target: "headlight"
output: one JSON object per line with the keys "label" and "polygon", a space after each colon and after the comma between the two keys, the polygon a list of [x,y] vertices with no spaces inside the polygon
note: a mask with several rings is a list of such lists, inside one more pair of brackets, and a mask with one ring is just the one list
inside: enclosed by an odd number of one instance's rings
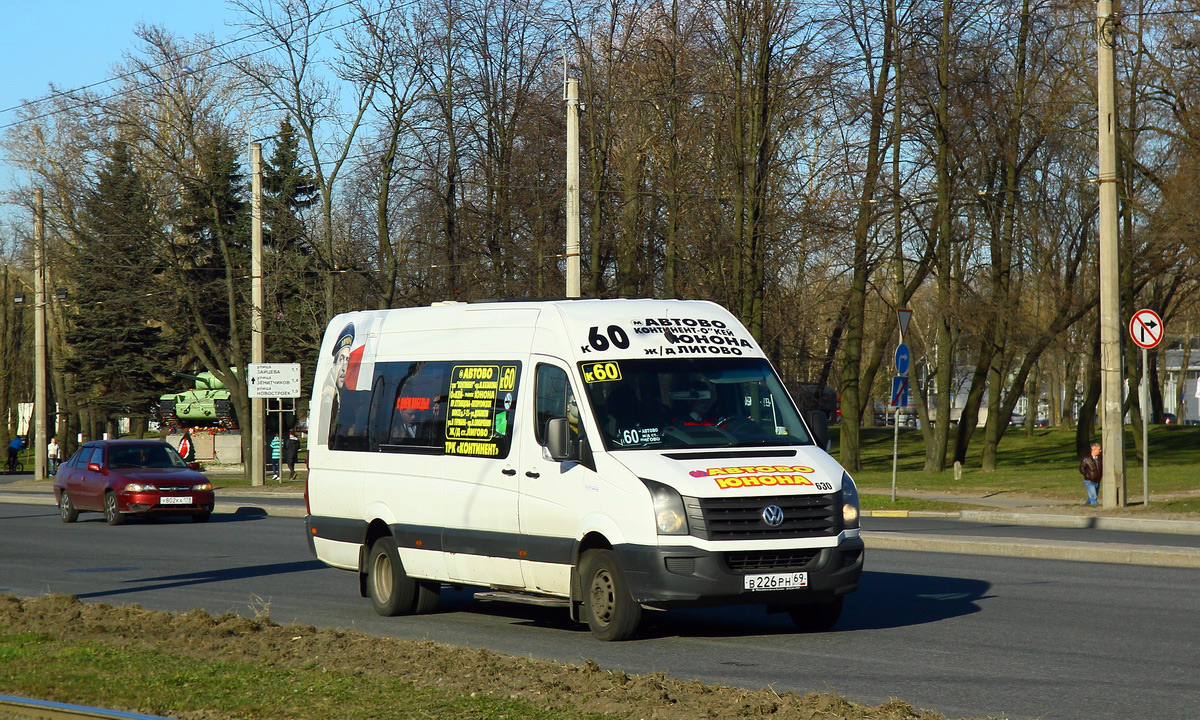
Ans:
{"label": "headlight", "polygon": [[213,490],[213,485],[209,482],[202,482],[204,483],[199,483],[192,486],[192,491],[209,491]]}
{"label": "headlight", "polygon": [[686,514],[681,496],[675,489],[663,484],[642,478],[642,482],[646,485],[651,494],[654,516],[658,535],[684,535],[688,534]]}
{"label": "headlight", "polygon": [[844,527],[848,529],[859,528],[860,508],[860,502],[858,492],[855,483],[849,475],[844,472],[842,478],[842,485],[843,515]]}
{"label": "headlight", "polygon": [[125,487],[125,492],[152,492],[157,491],[157,487],[151,484],[135,483],[128,483]]}

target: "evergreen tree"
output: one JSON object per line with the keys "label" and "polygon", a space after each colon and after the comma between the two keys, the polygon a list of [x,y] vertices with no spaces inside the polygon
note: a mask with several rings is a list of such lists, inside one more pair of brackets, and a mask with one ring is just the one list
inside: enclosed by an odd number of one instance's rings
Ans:
{"label": "evergreen tree", "polygon": [[80,239],[72,249],[78,313],[66,337],[72,353],[64,368],[76,376],[77,387],[83,389],[80,406],[102,418],[145,414],[165,389],[156,376],[163,368],[161,328],[153,323],[152,295],[144,291],[161,271],[154,255],[161,237],[146,184],[131,161],[127,144],[120,138],[111,144],[106,162],[99,173],[95,188],[84,201]]}
{"label": "evergreen tree", "polygon": [[248,203],[241,197],[246,181],[238,166],[239,151],[225,138],[217,133],[197,140],[193,174],[183,179],[184,189],[176,210],[176,229],[171,246],[176,267],[180,272],[184,291],[176,295],[178,305],[175,311],[183,324],[209,336],[218,344],[228,349],[232,336],[231,322],[238,322],[238,309],[248,307],[249,284],[235,280],[248,274],[250,263]]}
{"label": "evergreen tree", "polygon": [[319,267],[302,215],[303,211],[317,201],[319,192],[311,173],[300,164],[298,138],[290,121],[285,118],[280,125],[274,150],[263,170],[264,242],[267,248],[265,283],[268,299],[266,341],[267,359],[272,362],[299,362],[309,366],[319,341],[319,324],[313,320],[322,313],[315,312],[319,299],[314,295],[311,281]]}
{"label": "evergreen tree", "polygon": [[264,163],[263,174],[264,218],[264,242],[281,253],[296,252],[311,256],[312,250],[306,230],[299,214],[317,200],[318,192],[314,179],[307,169],[300,165],[298,140],[294,128],[286,117],[281,123],[274,151],[269,159]]}

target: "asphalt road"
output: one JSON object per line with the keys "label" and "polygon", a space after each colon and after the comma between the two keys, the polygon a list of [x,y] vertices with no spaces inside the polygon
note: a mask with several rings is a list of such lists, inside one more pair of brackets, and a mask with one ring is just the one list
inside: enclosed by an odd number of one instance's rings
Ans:
{"label": "asphalt road", "polygon": [[[1200,657],[1200,570],[869,549],[862,587],[850,600],[836,631],[815,635],[796,635],[787,619],[747,607],[653,613],[641,638],[628,643],[601,644],[559,610],[474,601],[469,591],[445,590],[439,613],[418,617],[381,619],[357,593],[353,575],[321,566],[307,552],[300,519],[254,514],[217,514],[205,526],[173,520],[108,527],[98,514],[86,514],[74,525],[62,525],[53,506],[0,503],[0,592],[26,596],[54,593],[74,594],[84,600],[180,611],[194,608],[250,615],[267,610],[274,620],[354,629],[371,634],[418,638],[571,662],[592,658],[604,668],[635,672],[665,671],[674,676],[748,687],[772,686],[778,690],[837,692],[857,701],[878,705],[893,697],[952,716],[1065,719],[1197,717]],[[929,520],[888,520],[906,531],[935,531]],[[954,535],[969,531],[968,523],[951,523]],[[1177,543],[1179,539],[1149,538],[1151,544]]]}

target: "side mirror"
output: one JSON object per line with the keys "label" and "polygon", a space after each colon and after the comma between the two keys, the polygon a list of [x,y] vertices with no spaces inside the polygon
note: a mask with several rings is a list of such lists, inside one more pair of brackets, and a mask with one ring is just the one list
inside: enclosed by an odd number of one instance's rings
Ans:
{"label": "side mirror", "polygon": [[570,440],[568,420],[563,417],[549,419],[547,427],[547,449],[552,459],[560,462],[578,460],[578,448]]}
{"label": "side mirror", "polygon": [[187,463],[189,469],[196,471],[201,471],[201,464],[194,461]]}
{"label": "side mirror", "polygon": [[828,425],[828,416],[822,411],[818,410],[808,411],[805,418],[812,434],[815,444],[828,452],[830,444],[830,439]]}

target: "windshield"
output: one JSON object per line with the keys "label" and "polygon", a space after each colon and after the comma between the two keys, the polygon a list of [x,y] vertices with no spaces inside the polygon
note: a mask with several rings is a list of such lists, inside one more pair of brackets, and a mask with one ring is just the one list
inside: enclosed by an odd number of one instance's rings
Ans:
{"label": "windshield", "polygon": [[810,436],[785,390],[766,360],[759,358],[715,358],[711,359],[646,359],[579,363],[584,385],[607,449],[649,449],[811,444]]}
{"label": "windshield", "polygon": [[121,468],[160,468],[187,467],[185,463],[174,449],[165,445],[133,445],[109,447],[109,467],[114,469]]}

